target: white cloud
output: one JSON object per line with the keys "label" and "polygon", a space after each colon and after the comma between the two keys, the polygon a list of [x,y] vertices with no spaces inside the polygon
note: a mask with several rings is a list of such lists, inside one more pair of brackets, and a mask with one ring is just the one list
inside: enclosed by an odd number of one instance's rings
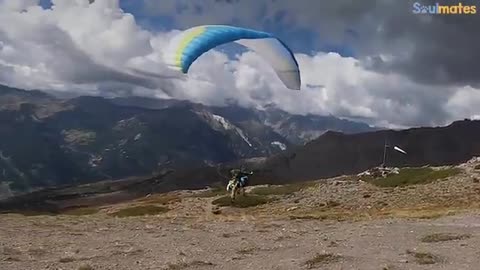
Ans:
{"label": "white cloud", "polygon": [[0,11],[0,64],[14,70],[17,84],[22,87],[35,88],[48,87],[52,85],[93,83],[114,81],[149,86],[149,82],[142,78],[131,75],[117,68],[129,59],[150,52],[149,38],[150,33],[140,30],[136,25],[132,16],[122,13],[118,6],[118,1],[97,1],[90,5],[88,0],[81,1],[55,0],[53,10],[45,10],[37,5],[25,5],[12,7],[9,1],[1,2]]}
{"label": "white cloud", "polygon": [[471,87],[463,87],[454,93],[451,97],[446,105],[447,109],[458,118],[469,118],[477,120],[480,120],[480,95],[479,90]]}
{"label": "white cloud", "polygon": [[[342,57],[334,53],[295,54],[300,65],[302,80],[302,91],[293,91],[285,88],[272,69],[263,59],[253,52],[245,52],[232,59],[222,52],[211,51],[203,55],[192,65],[188,76],[173,79],[176,75],[170,72],[162,62],[163,49],[178,31],[159,33],[149,32],[139,27],[131,14],[124,13],[118,6],[118,0],[96,1],[90,5],[88,0],[55,0],[53,9],[45,10],[35,5],[36,1],[5,1],[0,1],[0,82],[27,88],[47,88],[68,91],[75,90],[86,94],[121,95],[143,95],[153,97],[165,97],[164,91],[174,97],[215,105],[221,105],[233,100],[244,106],[260,107],[273,103],[285,110],[297,113],[330,114],[345,117],[362,119],[370,123],[393,127],[440,124],[460,118],[473,117],[480,114],[480,99],[475,88],[434,87],[416,83],[399,74],[381,74],[364,68],[359,59]],[[132,68],[141,72],[132,73]],[[233,12],[223,14],[231,16]]]}
{"label": "white cloud", "polygon": [[29,7],[38,5],[39,1],[40,0],[0,0],[0,8],[1,10],[10,11],[14,11],[19,12],[24,10]]}

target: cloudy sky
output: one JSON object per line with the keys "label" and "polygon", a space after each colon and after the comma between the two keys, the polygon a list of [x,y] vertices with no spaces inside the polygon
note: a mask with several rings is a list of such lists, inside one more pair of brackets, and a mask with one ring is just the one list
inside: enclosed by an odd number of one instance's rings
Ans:
{"label": "cloudy sky", "polygon": [[[49,89],[107,96],[124,95],[136,95],[187,99],[207,104],[220,105],[234,101],[244,106],[261,107],[266,104],[275,104],[281,108],[294,113],[331,114],[341,117],[357,119],[375,125],[398,127],[442,125],[462,118],[480,118],[480,58],[479,14],[458,16],[420,15],[412,13],[413,1],[383,0],[336,0],[329,1],[305,0],[197,0],[0,0],[0,83],[27,89]],[[201,56],[191,67],[187,79],[180,80],[172,76],[162,61],[164,49],[172,37],[180,31],[200,24],[228,24],[272,32],[292,48],[299,63],[302,80],[302,91],[294,91],[286,89],[268,64],[256,54],[232,45],[224,45]],[[445,4],[457,4],[458,1],[438,1]]]}

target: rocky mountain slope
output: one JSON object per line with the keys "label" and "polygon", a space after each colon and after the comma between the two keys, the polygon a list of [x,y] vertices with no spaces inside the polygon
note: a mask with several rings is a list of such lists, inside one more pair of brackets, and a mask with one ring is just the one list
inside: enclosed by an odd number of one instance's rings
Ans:
{"label": "rocky mountain slope", "polygon": [[438,166],[459,164],[475,156],[480,156],[480,121],[463,120],[455,122],[447,126],[441,127],[415,128],[397,131],[391,130],[379,131],[356,134],[346,134],[335,132],[329,132],[303,146],[297,146],[267,158],[257,158],[228,163],[218,167],[207,167],[173,173],[162,179],[158,184],[154,184],[149,187],[151,191],[170,191],[178,189],[193,189],[223,181],[229,169],[243,165],[255,171],[255,175],[251,179],[251,184],[276,184],[291,183],[358,173],[379,165],[383,162],[384,144],[386,139],[390,145],[397,145],[406,151],[407,155],[397,152],[388,147],[386,165],[399,167],[432,165]]}
{"label": "rocky mountain slope", "polygon": [[379,128],[372,127],[364,123],[338,118],[333,116],[305,115],[290,114],[272,105],[263,109],[247,108],[232,104],[228,106],[219,107],[197,104],[186,101],[154,99],[137,97],[129,97],[127,98],[116,98],[111,101],[118,105],[140,107],[154,109],[158,109],[170,107],[189,107],[204,110],[221,116],[244,129],[250,129],[252,132],[260,127],[264,129],[268,128],[285,138],[291,143],[298,145],[304,144],[318,137],[328,131],[336,131],[349,134],[378,130]]}
{"label": "rocky mountain slope", "polygon": [[21,92],[18,96],[8,94],[8,100],[2,104],[4,109],[0,111],[0,180],[9,184],[12,189],[23,190],[33,187],[49,186],[75,182],[117,178],[135,175],[146,175],[166,167],[192,167],[234,160],[246,157],[270,154],[274,151],[281,151],[272,141],[278,141],[288,146],[287,141],[277,134],[271,134],[271,141],[265,142],[255,138],[251,138],[240,129],[221,117],[202,111],[195,111],[177,107],[155,110],[141,108],[117,106],[102,98],[90,97],[81,97],[68,100],[58,100],[41,96],[40,100],[31,100],[31,95]]}
{"label": "rocky mountain slope", "polygon": [[234,161],[240,159],[271,155],[282,152],[292,147],[292,142],[259,116],[260,112],[235,106],[218,108],[205,106],[185,101],[169,100],[154,100],[142,98],[110,99],[99,97],[79,97],[67,99],[58,98],[40,91],[26,91],[0,85],[0,196],[11,196],[13,191],[24,191],[45,187],[135,176],[151,175],[166,169],[177,168],[193,168]]}
{"label": "rocky mountain slope", "polygon": [[310,142],[305,145],[271,157],[257,165],[266,172],[262,181],[282,182],[295,180],[296,181],[329,177],[360,172],[381,164],[383,160],[383,153],[385,140],[391,145],[397,145],[406,151],[407,155],[402,154],[389,148],[387,152],[387,166],[404,166],[443,165],[458,164],[480,154],[480,121],[465,120],[456,122],[444,127],[434,127],[414,128],[397,131],[389,130],[370,132],[358,134],[344,134],[337,132],[329,132]]}

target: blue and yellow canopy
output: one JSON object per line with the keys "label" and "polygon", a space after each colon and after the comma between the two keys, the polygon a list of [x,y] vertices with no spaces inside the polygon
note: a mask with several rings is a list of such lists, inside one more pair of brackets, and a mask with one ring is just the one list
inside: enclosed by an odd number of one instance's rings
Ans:
{"label": "blue and yellow canopy", "polygon": [[194,61],[204,53],[220,45],[231,42],[235,42],[244,46],[256,52],[269,62],[277,75],[287,88],[292,89],[299,90],[301,84],[298,64],[291,50],[279,39],[269,33],[244,28],[222,25],[204,25],[191,28],[184,31],[172,39],[165,55],[165,60],[168,65],[186,74]]}

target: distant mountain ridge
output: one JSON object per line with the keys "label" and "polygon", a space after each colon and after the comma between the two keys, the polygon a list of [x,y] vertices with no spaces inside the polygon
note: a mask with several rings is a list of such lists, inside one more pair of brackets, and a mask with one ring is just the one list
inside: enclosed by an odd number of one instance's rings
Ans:
{"label": "distant mountain ridge", "polygon": [[199,168],[172,173],[157,183],[152,183],[148,188],[149,192],[164,192],[181,189],[196,189],[226,181],[222,176],[232,167],[244,166],[255,171],[251,179],[251,185],[266,184],[281,184],[329,178],[338,176],[356,174],[381,164],[383,160],[383,152],[385,139],[392,145],[397,145],[407,152],[407,155],[388,149],[386,166],[393,166],[404,167],[457,165],[465,162],[476,156],[480,156],[480,120],[464,120],[454,122],[448,126],[438,127],[425,127],[400,130],[385,130],[354,134],[344,134],[340,132],[329,131],[318,138],[302,146],[297,146],[267,158],[250,159],[224,164],[221,168],[209,167]]}
{"label": "distant mountain ridge", "polygon": [[239,125],[253,123],[271,128],[277,133],[281,135],[291,143],[296,144],[304,144],[318,137],[328,131],[337,131],[349,134],[380,130],[380,128],[372,127],[367,124],[339,118],[332,116],[324,116],[308,114],[306,115],[292,114],[282,110],[274,106],[268,106],[263,110],[251,108],[247,108],[236,105],[222,106],[208,106],[187,101],[177,100],[155,99],[141,97],[113,98],[112,103],[124,106],[133,106],[154,109],[161,109],[169,107],[187,107],[206,110],[223,117],[234,123]]}
{"label": "distant mountain ridge", "polygon": [[266,159],[260,166],[264,171],[268,171],[268,178],[272,181],[288,182],[323,178],[358,173],[381,164],[383,160],[383,152],[385,139],[391,145],[397,145],[407,152],[406,156],[388,147],[387,156],[387,166],[422,166],[426,165],[437,166],[457,164],[465,162],[475,156],[480,156],[480,120],[464,120],[454,122],[448,126],[440,127],[423,127],[395,131],[387,130],[354,134],[346,134],[330,131],[301,147],[289,150]]}

